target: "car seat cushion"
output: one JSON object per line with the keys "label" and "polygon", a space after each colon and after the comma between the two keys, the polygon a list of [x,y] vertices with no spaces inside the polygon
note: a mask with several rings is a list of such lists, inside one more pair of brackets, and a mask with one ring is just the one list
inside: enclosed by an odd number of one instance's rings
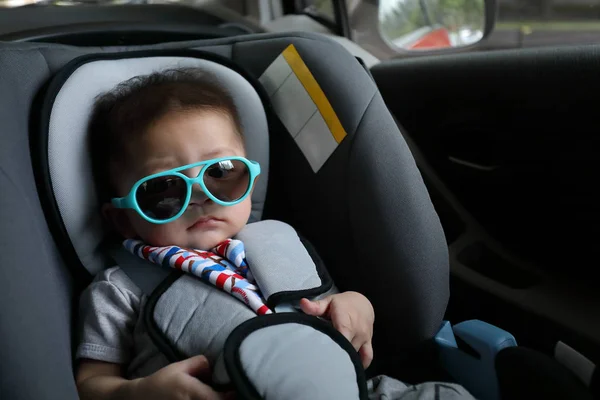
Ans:
{"label": "car seat cushion", "polygon": [[[77,254],[83,265],[90,273],[94,274],[110,265],[100,246],[105,236],[105,228],[99,211],[98,196],[93,180],[87,140],[87,128],[96,97],[112,89],[118,84],[133,77],[171,68],[196,67],[211,73],[231,94],[238,109],[246,142],[248,157],[261,163],[262,176],[257,182],[252,198],[253,206],[251,220],[260,220],[266,195],[269,159],[268,127],[264,108],[260,97],[252,85],[239,73],[214,61],[193,57],[153,56],[140,57],[131,52],[129,59],[125,53],[112,57],[105,55],[73,62],[62,71],[67,77],[53,94],[51,89],[48,94],[51,104],[48,128],[48,141],[47,146],[49,174],[56,203],[67,233]],[[54,80],[60,83],[60,76]]]}

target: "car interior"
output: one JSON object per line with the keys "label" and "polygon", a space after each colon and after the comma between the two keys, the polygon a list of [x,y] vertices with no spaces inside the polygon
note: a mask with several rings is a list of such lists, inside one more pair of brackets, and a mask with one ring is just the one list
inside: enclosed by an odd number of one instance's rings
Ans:
{"label": "car interior", "polygon": [[[582,43],[545,43],[515,48],[501,16],[513,2],[498,0],[462,1],[464,7],[477,3],[478,35],[455,33],[429,21],[416,41],[413,30],[391,41],[382,16],[393,1],[301,1],[93,2],[35,2],[17,7],[0,2],[0,189],[0,275],[6,287],[0,293],[0,399],[78,399],[72,368],[76,342],[78,295],[92,281],[60,202],[77,190],[57,192],[55,163],[86,157],[80,147],[68,145],[59,157],[49,147],[52,97],[76,63],[96,58],[197,57],[217,60],[260,87],[259,77],[285,48],[293,43],[327,96],[348,134],[319,172],[312,169],[276,114],[264,103],[269,122],[269,140],[256,145],[256,152],[268,152],[268,169],[288,168],[293,185],[274,172],[267,175],[263,217],[289,222],[313,244],[339,287],[364,292],[375,306],[374,361],[366,375],[386,374],[410,383],[438,380],[459,382],[480,399],[599,399],[600,391],[600,293],[594,279],[600,239],[600,199],[594,187],[598,180],[595,91],[599,87],[600,33]],[[373,278],[355,276],[364,266],[352,265],[349,252],[374,253]],[[323,199],[319,205],[305,201],[316,193]],[[61,140],[75,141],[68,126]],[[431,41],[441,48],[415,48]],[[98,223],[82,219],[80,229]],[[376,251],[379,242],[393,250]],[[77,160],[66,169],[86,165]],[[393,294],[385,288],[400,288]]]}

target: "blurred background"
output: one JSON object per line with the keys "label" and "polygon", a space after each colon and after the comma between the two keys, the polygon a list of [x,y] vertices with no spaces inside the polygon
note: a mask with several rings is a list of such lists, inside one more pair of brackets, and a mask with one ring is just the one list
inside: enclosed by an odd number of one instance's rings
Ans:
{"label": "blurred background", "polygon": [[[473,50],[490,50],[506,48],[517,48],[564,44],[583,44],[600,42],[600,0],[498,0],[498,11],[495,26],[491,36]],[[380,4],[379,26],[382,33],[389,37],[399,37],[426,25],[431,27],[437,21],[425,21],[423,11],[417,9],[426,5],[430,10],[431,19],[435,19],[435,9],[444,9],[445,19],[449,18],[447,10],[453,7],[463,10],[471,10],[465,17],[481,18],[483,0],[345,0],[354,36],[354,41],[383,59],[399,55],[372,40],[372,32],[375,25],[370,16],[369,9],[376,8]],[[87,4],[103,4],[107,5],[177,3],[190,5],[217,4],[228,8],[260,24],[260,9],[262,0],[234,0],[214,1],[190,0],[0,0],[0,7],[9,8],[37,5],[60,5],[67,6]],[[335,21],[333,0],[290,0],[296,9],[304,9],[326,20]],[[452,32],[450,39],[455,42],[476,40],[481,33],[477,29],[470,31],[463,29],[462,32]],[[399,15],[405,20],[402,26],[398,26]],[[452,21],[446,21],[442,25],[448,26]]]}

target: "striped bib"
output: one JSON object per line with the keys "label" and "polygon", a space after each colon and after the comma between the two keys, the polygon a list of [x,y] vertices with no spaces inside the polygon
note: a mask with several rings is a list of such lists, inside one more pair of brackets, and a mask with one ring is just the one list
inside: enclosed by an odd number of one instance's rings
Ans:
{"label": "striped bib", "polygon": [[124,241],[124,247],[133,254],[153,263],[180,270],[194,275],[206,282],[230,294],[245,304],[259,315],[272,313],[262,297],[246,261],[245,250],[243,242],[235,239],[227,239],[209,251],[182,248],[177,246],[167,246],[163,247],[149,246],[138,240],[130,239]]}

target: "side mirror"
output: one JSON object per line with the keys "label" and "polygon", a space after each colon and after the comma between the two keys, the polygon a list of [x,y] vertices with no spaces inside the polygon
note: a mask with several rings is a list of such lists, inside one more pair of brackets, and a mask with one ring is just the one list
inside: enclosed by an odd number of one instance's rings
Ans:
{"label": "side mirror", "polygon": [[385,40],[390,47],[398,50],[417,51],[464,47],[472,45],[480,41],[490,33],[493,28],[495,16],[495,0],[379,0],[378,19],[380,36]]}

